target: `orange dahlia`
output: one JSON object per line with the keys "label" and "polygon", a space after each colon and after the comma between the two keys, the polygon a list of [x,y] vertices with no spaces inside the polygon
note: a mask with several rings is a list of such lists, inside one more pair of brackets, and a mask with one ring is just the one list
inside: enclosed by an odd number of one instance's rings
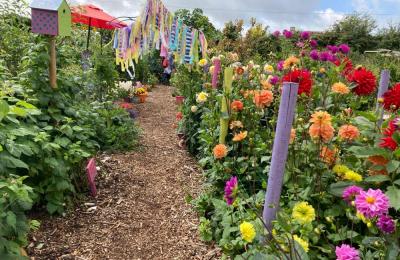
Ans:
{"label": "orange dahlia", "polygon": [[237,134],[235,134],[232,140],[235,142],[238,142],[244,140],[247,136],[247,131],[242,131]]}
{"label": "orange dahlia", "polygon": [[328,112],[324,111],[318,111],[311,115],[311,117],[310,122],[316,124],[322,125],[327,124],[331,124],[331,120],[332,120],[331,116]]}
{"label": "orange dahlia", "polygon": [[332,85],[332,92],[335,93],[345,95],[343,94],[347,94],[351,91],[350,90],[345,84],[341,82],[337,82]]}
{"label": "orange dahlia", "polygon": [[219,144],[215,146],[213,150],[214,157],[217,159],[221,159],[227,156],[228,152],[228,151],[227,147],[223,144]]}
{"label": "orange dahlia", "polygon": [[234,100],[233,102],[232,100],[231,107],[232,110],[237,112],[243,110],[243,103],[239,100]]}
{"label": "orange dahlia", "polygon": [[332,149],[326,146],[323,146],[320,152],[320,158],[327,164],[331,166],[331,165],[335,164],[335,163],[337,159],[338,153],[338,149],[336,148],[332,148]]}
{"label": "orange dahlia", "polygon": [[259,91],[255,91],[253,100],[255,104],[258,108],[262,108],[270,106],[270,105],[273,101],[273,95],[272,91],[268,90],[263,90]]}
{"label": "orange dahlia", "polygon": [[351,141],[359,137],[360,135],[360,133],[357,127],[352,125],[344,125],[340,127],[339,130],[338,134],[340,138],[347,141]]}
{"label": "orange dahlia", "polygon": [[333,138],[334,134],[334,128],[329,124],[325,124],[321,125],[317,124],[312,124],[309,129],[309,133],[312,139],[320,139],[324,142],[328,142]]}

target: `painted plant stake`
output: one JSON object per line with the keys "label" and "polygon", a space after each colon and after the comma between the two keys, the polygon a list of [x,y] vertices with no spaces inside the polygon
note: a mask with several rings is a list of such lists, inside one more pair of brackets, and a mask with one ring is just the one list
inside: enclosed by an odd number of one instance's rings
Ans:
{"label": "painted plant stake", "polygon": [[222,98],[221,105],[220,129],[219,142],[221,144],[225,144],[225,140],[228,133],[229,120],[229,116],[228,105],[230,103],[228,99],[231,93],[231,89],[233,77],[233,68],[225,68],[224,75],[224,87],[223,85],[224,90],[224,94]]}
{"label": "painted plant stake", "polygon": [[214,69],[212,77],[212,86],[213,88],[217,88],[218,84],[218,77],[221,70],[221,60],[218,58],[217,58],[213,60]]}
{"label": "painted plant stake", "polygon": [[97,193],[97,191],[95,183],[95,178],[97,174],[96,162],[94,158],[91,158],[88,163],[86,169],[87,177],[90,190],[92,196],[95,197],[96,197]]}
{"label": "painted plant stake", "polygon": [[384,111],[382,104],[380,104],[379,99],[383,97],[384,93],[388,90],[390,78],[390,71],[386,69],[385,69],[381,71],[380,83],[379,86],[377,98],[378,100],[376,107],[377,114],[379,118],[378,119],[378,127],[380,128],[382,124]]}
{"label": "painted plant stake", "polygon": [[298,83],[284,82],[278,116],[275,139],[274,140],[272,154],[272,159],[269,173],[268,182],[263,213],[263,219],[269,229],[272,225],[271,222],[275,219],[278,209],[281,192],[286,161],[287,159],[290,136],[294,115],[297,98],[298,88],[299,87]]}

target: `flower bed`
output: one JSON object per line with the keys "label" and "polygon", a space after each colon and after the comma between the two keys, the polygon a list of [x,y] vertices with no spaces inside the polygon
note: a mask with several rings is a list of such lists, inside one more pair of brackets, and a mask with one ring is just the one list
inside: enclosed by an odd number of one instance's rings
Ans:
{"label": "flower bed", "polygon": [[[381,98],[377,99],[378,84],[377,76],[361,65],[353,65],[349,56],[350,48],[344,44],[318,49],[316,41],[306,32],[300,33],[298,42],[290,32],[285,31],[282,37],[276,34],[277,39],[283,42],[284,49],[277,57],[285,53],[287,58],[283,60],[271,60],[262,65],[249,62],[245,65],[239,62],[238,55],[233,53],[215,53],[213,60],[201,60],[196,68],[179,67],[172,80],[185,100],[179,114],[179,132],[185,134],[188,148],[197,157],[204,168],[207,181],[207,190],[193,202],[201,217],[200,234],[205,241],[216,241],[226,256],[235,257],[269,259],[383,259],[397,259],[399,252],[398,220],[400,205],[400,148],[400,130],[398,85],[391,87]],[[294,82],[299,84],[295,118],[292,127],[279,210],[271,229],[266,228],[262,215],[266,187],[271,164],[272,150],[283,82]],[[215,65],[221,61],[221,73],[217,75]],[[381,109],[385,109],[384,119],[381,125]]]}

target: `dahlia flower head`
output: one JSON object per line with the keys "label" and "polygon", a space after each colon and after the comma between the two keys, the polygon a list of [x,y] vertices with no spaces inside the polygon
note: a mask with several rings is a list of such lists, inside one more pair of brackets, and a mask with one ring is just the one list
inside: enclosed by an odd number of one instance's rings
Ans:
{"label": "dahlia flower head", "polygon": [[389,200],[387,196],[379,189],[373,190],[375,189],[368,189],[368,191],[362,191],[356,196],[355,201],[355,205],[357,210],[367,218],[372,218],[387,214],[389,209]]}
{"label": "dahlia flower head", "polygon": [[226,183],[225,188],[224,192],[225,191],[224,197],[228,205],[232,205],[236,197],[238,188],[238,180],[236,176],[232,176]]}
{"label": "dahlia flower head", "polygon": [[335,253],[336,253],[337,260],[360,260],[359,254],[358,250],[346,244],[342,244],[340,247],[336,247]]}

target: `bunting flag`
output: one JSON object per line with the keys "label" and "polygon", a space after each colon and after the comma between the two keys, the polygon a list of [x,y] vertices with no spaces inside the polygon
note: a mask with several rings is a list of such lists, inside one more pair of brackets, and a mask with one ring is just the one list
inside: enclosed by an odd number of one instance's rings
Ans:
{"label": "bunting flag", "polygon": [[142,56],[151,50],[155,49],[160,51],[160,56],[164,57],[173,56],[176,63],[196,64],[200,58],[207,58],[207,41],[203,32],[187,26],[178,18],[165,7],[161,0],[148,0],[141,14],[134,23],[127,27],[115,30],[114,38],[114,42],[113,46],[116,53],[116,63],[121,66],[122,72],[133,66],[134,61],[137,63]]}

